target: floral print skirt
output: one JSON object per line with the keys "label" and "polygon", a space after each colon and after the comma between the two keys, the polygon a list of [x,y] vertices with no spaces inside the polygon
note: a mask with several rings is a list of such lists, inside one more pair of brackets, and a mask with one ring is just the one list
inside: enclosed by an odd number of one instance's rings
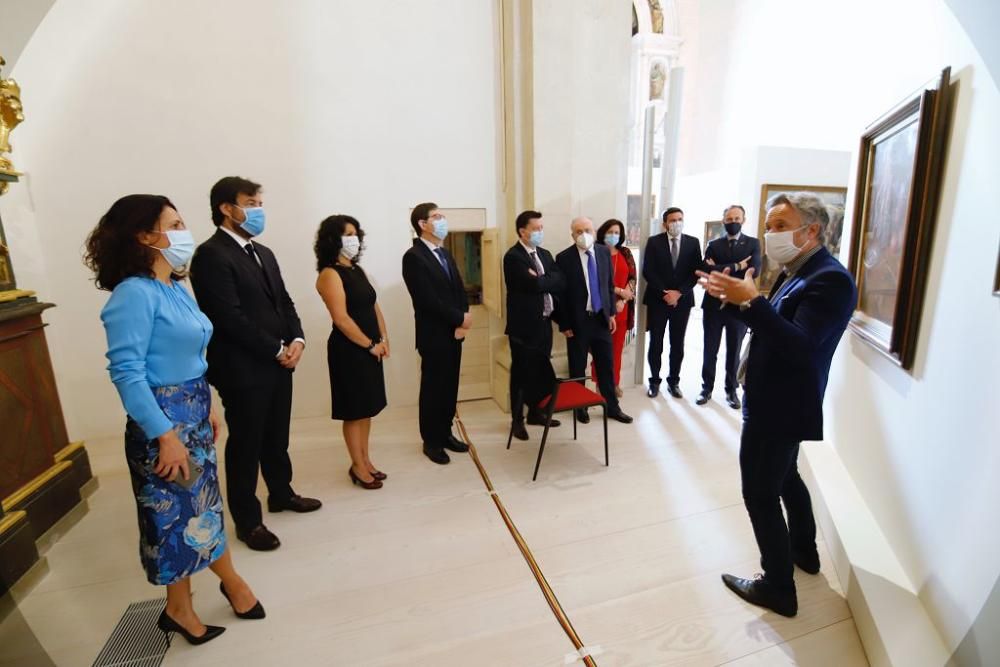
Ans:
{"label": "floral print skirt", "polygon": [[173,584],[205,568],[221,556],[227,548],[223,522],[223,505],[219,484],[213,433],[209,420],[211,397],[209,386],[203,377],[174,386],[152,387],[153,392],[160,407],[171,421],[193,460],[205,469],[201,476],[189,490],[160,477],[153,471],[157,464],[158,440],[147,438],[139,425],[130,418],[126,425],[125,446],[137,508],[140,539],[140,557],[149,582],[158,585]]}

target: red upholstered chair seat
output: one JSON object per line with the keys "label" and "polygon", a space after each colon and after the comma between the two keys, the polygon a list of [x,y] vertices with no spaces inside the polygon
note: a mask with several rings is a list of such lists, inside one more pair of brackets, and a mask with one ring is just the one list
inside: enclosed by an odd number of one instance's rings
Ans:
{"label": "red upholstered chair seat", "polygon": [[[585,387],[575,382],[566,382],[559,385],[555,407],[551,412],[561,412],[575,409],[604,404],[605,400],[600,394]],[[551,394],[538,403],[538,407],[543,412],[548,410],[551,399]]]}
{"label": "red upholstered chair seat", "polygon": [[[554,413],[570,411],[573,416],[573,439],[577,440],[577,414],[575,410],[599,405],[602,409],[605,465],[609,465],[607,421],[607,405],[605,400],[599,393],[587,388],[583,383],[587,378],[555,379],[552,392],[535,405],[548,421]],[[536,480],[549,431],[550,426],[545,426],[540,444],[532,481]],[[507,449],[510,449],[514,431],[514,420],[512,420],[511,427],[508,437]],[[552,399],[553,395],[556,397],[554,403]],[[549,367],[550,375],[554,375]]]}

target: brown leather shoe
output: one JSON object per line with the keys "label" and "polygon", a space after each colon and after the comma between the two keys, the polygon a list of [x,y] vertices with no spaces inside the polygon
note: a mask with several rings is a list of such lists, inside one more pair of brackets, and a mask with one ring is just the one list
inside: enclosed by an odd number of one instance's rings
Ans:
{"label": "brown leather shoe", "polygon": [[262,524],[246,532],[242,531],[237,527],[236,534],[237,538],[245,543],[250,549],[258,551],[271,551],[277,549],[280,545],[280,540]]}
{"label": "brown leather shoe", "polygon": [[306,513],[316,511],[322,507],[322,503],[317,499],[303,497],[298,495],[294,495],[286,500],[278,500],[268,497],[268,510],[273,513],[280,512],[287,510],[299,513]]}

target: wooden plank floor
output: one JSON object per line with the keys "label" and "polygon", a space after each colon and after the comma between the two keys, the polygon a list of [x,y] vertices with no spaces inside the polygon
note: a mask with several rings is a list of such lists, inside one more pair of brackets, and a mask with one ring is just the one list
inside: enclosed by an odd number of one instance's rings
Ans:
{"label": "wooden plank floor", "polygon": [[[757,570],[757,552],[739,493],[736,413],[717,401],[699,409],[692,400],[648,399],[639,387],[627,390],[624,406],[637,420],[633,426],[610,424],[611,467],[604,468],[599,417],[580,429],[580,441],[572,443],[569,423],[553,431],[537,483],[530,480],[541,429],[530,427],[532,441],[504,450],[508,420],[491,402],[463,403],[461,413],[490,476],[585,643],[601,647],[598,665],[806,665],[848,667],[867,664],[847,606],[830,571],[813,578],[798,571],[800,613],[792,620],[748,606],[725,590],[718,577],[724,570],[748,576]],[[315,665],[558,666],[573,648],[559,628],[467,456],[454,454],[451,466],[434,466],[420,454],[415,408],[390,409],[377,419],[373,432],[373,460],[391,476],[382,490],[368,492],[349,485],[348,460],[337,426],[325,418],[294,421],[292,444],[296,491],[321,498],[326,507],[313,515],[271,514],[264,519],[284,542],[276,553],[252,553],[230,535],[236,564],[268,609],[266,622],[241,621],[232,616],[210,572],[194,577],[195,605],[205,622],[229,627],[223,638],[197,648],[178,640],[167,654],[165,665]],[[32,590],[16,592],[18,620],[56,665],[90,665],[128,603],[162,594],[146,583],[138,561],[134,507],[119,439],[87,443],[101,488],[88,501],[90,511],[47,550],[48,571]],[[21,643],[4,641],[5,621],[0,634],[0,665],[32,664]]]}

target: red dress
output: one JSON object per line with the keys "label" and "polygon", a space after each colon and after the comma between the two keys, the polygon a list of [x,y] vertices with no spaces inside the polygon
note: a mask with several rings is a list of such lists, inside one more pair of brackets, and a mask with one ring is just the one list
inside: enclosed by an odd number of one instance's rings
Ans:
{"label": "red dress", "polygon": [[[627,303],[623,309],[616,316],[616,329],[612,336],[613,382],[616,387],[620,386],[621,358],[627,334],[632,324],[630,315],[633,309],[634,300]],[[627,249],[622,248],[616,253],[612,254],[611,259],[613,274],[613,281],[616,288],[624,288],[629,286],[630,281],[635,278],[635,272],[632,266],[630,253],[626,257]],[[596,384],[596,370],[592,361],[591,368],[592,379]]]}

